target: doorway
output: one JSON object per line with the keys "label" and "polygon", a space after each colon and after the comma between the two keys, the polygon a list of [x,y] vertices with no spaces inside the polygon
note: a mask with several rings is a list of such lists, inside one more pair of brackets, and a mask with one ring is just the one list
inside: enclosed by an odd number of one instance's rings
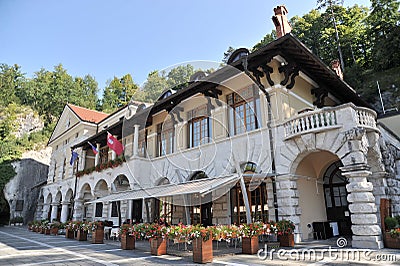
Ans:
{"label": "doorway", "polygon": [[344,165],[338,160],[337,162],[331,164],[327,169],[323,177],[323,182],[325,201],[327,217],[328,221],[334,221],[338,223],[339,235],[351,235],[351,220],[350,213],[348,208],[347,195],[346,185],[349,183],[346,177],[342,175],[340,168]]}
{"label": "doorway", "polygon": [[143,222],[142,217],[142,203],[143,203],[142,199],[137,199],[139,200],[133,200],[132,209],[131,218],[132,216],[132,222],[135,223],[139,223]]}

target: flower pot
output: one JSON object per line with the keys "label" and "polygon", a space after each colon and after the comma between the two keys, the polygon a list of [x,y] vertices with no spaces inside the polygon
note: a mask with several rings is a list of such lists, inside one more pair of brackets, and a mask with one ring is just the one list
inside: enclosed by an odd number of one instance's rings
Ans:
{"label": "flower pot", "polygon": [[87,239],[87,231],[85,231],[81,229],[79,231],[78,229],[76,236],[76,240],[81,241],[86,241]]}
{"label": "flower pot", "polygon": [[245,254],[255,254],[258,252],[259,248],[258,236],[253,236],[251,237],[243,237],[242,240],[242,253]]}
{"label": "flower pot", "polygon": [[58,235],[58,232],[59,228],[57,227],[52,228],[50,230],[50,234],[54,235]]}
{"label": "flower pot", "polygon": [[279,234],[278,239],[280,243],[280,246],[285,247],[294,247],[294,234],[289,234],[287,235],[280,235]]}
{"label": "flower pot", "polygon": [[122,234],[121,237],[121,249],[126,250],[131,250],[135,249],[135,240],[134,236],[130,235]]}
{"label": "flower pot", "polygon": [[385,247],[389,248],[400,249],[400,238],[398,237],[392,237],[389,232],[385,232],[384,235],[384,239]]}
{"label": "flower pot", "polygon": [[50,235],[50,229],[46,229],[48,228],[44,229],[44,234],[46,235]]}
{"label": "flower pot", "polygon": [[150,238],[150,241],[151,255],[155,255],[158,256],[162,255],[166,255],[166,239],[160,238]]}
{"label": "flower pot", "polygon": [[44,234],[45,230],[44,228],[40,228],[40,229],[39,233],[42,234]]}
{"label": "flower pot", "polygon": [[66,229],[65,232],[65,237],[70,239],[74,239],[74,231],[70,229]]}
{"label": "flower pot", "polygon": [[97,229],[92,232],[92,244],[103,244],[104,236],[104,227],[98,227]]}
{"label": "flower pot", "polygon": [[193,262],[198,263],[207,263],[212,262],[213,258],[213,253],[212,238],[209,239],[205,241],[202,240],[202,238],[198,238],[194,240],[193,241]]}

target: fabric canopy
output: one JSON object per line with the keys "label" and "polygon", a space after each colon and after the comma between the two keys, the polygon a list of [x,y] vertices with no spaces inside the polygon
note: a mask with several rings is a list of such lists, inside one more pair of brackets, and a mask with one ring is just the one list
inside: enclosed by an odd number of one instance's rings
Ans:
{"label": "fabric canopy", "polygon": [[86,204],[101,202],[110,202],[114,201],[127,200],[151,198],[159,198],[164,201],[168,201],[174,204],[181,205],[196,205],[201,204],[201,202],[211,201],[216,199],[227,193],[230,189],[238,181],[239,177],[236,173],[235,175],[213,178],[202,179],[190,181],[183,183],[162,185],[154,187],[138,189],[114,193],[98,199],[85,203]]}

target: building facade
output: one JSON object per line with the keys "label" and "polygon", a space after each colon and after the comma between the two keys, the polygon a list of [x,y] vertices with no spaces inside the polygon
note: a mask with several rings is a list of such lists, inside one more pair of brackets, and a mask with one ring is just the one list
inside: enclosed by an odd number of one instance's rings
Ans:
{"label": "building facade", "polygon": [[[296,242],[314,238],[316,222],[334,222],[339,235],[351,235],[353,247],[383,248],[379,207],[381,199],[392,199],[393,212],[400,215],[399,194],[400,138],[386,127],[377,123],[377,113],[356,92],[286,29],[276,29],[283,34],[276,40],[252,53],[245,49],[238,49],[231,56],[226,66],[209,75],[200,72],[195,74],[187,86],[176,91],[168,89],[153,106],[131,104],[110,115],[95,112],[70,105],[66,105],[49,143],[53,150],[47,185],[42,188],[37,217],[53,219],[110,220],[117,224],[127,220],[135,222],[150,222],[161,219],[170,224],[178,223],[211,225],[289,219],[296,224]],[[117,156],[107,145],[108,132],[122,142],[125,148],[123,156]],[[287,12],[285,7],[276,7],[274,23],[278,27],[288,27],[289,23],[279,23]],[[68,165],[72,149],[78,152],[80,158],[72,165]],[[96,146],[99,152],[94,154],[90,145]]]}

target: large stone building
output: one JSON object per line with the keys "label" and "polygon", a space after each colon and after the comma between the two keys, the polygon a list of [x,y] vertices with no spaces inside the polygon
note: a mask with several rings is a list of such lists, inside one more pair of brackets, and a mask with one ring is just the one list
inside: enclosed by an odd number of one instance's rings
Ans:
{"label": "large stone building", "polygon": [[[399,214],[399,139],[388,127],[377,125],[377,114],[340,76],[340,68],[333,71],[291,34],[284,5],[275,9],[274,23],[277,27],[278,39],[252,53],[245,49],[236,50],[229,59],[228,65],[209,75],[200,72],[195,74],[187,86],[176,91],[168,89],[152,107],[131,104],[108,116],[104,114],[71,105],[66,106],[49,142],[53,152],[47,184],[42,190],[37,217],[62,219],[111,220],[116,224],[126,220],[150,222],[162,218],[171,223],[224,224],[286,219],[292,220],[296,225],[296,242],[313,238],[316,222],[334,222],[340,235],[352,235],[352,246],[358,247],[382,248],[382,238],[379,208],[381,199],[392,198],[393,214]],[[121,141],[125,148],[123,157],[118,157],[107,145],[108,132]],[[70,167],[71,148],[78,152],[79,160]],[[99,151],[96,155],[89,144],[95,145]]]}

